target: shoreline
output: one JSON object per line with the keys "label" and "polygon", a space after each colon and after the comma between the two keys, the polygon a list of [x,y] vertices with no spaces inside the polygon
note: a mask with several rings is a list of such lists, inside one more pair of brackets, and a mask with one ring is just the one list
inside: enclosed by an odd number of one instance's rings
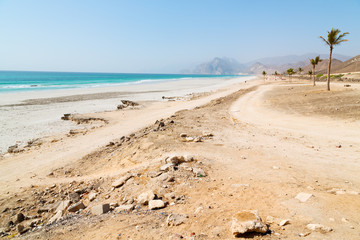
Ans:
{"label": "shoreline", "polygon": [[3,136],[0,141],[0,153],[6,154],[8,147],[12,146],[16,144],[23,146],[30,140],[38,138],[42,138],[65,133],[73,129],[84,128],[80,125],[77,125],[71,122],[65,122],[59,119],[66,113],[77,114],[87,114],[110,111],[115,111],[118,104],[124,99],[142,102],[163,101],[162,96],[175,97],[216,91],[237,83],[251,80],[257,78],[254,76],[249,76],[222,80],[209,78],[194,81],[181,79],[177,81],[159,82],[150,84],[132,85],[114,87],[53,90],[34,92],[27,92],[26,94],[4,93],[0,99],[0,123],[3,127],[0,131],[0,135]]}

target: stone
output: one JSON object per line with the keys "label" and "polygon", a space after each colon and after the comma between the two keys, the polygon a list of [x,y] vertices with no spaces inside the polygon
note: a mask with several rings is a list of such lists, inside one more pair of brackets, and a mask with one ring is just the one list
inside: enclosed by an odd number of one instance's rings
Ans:
{"label": "stone", "polygon": [[187,135],[186,133],[182,133],[181,132],[180,137],[184,138],[188,136]]}
{"label": "stone", "polygon": [[194,142],[202,142],[202,138],[200,137],[196,137],[194,140]]}
{"label": "stone", "polygon": [[284,226],[290,223],[290,220],[288,219],[284,219],[286,220],[281,220],[279,224],[279,226]]}
{"label": "stone", "polygon": [[55,215],[53,217],[52,216],[48,222],[50,224],[54,223],[61,219],[62,215],[63,217],[63,212],[61,211],[57,211]]}
{"label": "stone", "polygon": [[165,203],[161,200],[150,200],[148,204],[148,206],[150,210],[163,208],[165,207]]}
{"label": "stone", "polygon": [[23,233],[27,230],[25,228],[22,224],[18,224],[17,227],[17,229],[18,233],[22,234]]}
{"label": "stone", "polygon": [[348,223],[350,221],[348,219],[344,218],[342,218],[341,221],[345,223]]}
{"label": "stone", "polygon": [[100,215],[106,213],[110,211],[110,205],[108,204],[102,204],[94,206],[91,209],[91,213],[94,215]]}
{"label": "stone", "polygon": [[70,212],[75,212],[81,209],[84,209],[85,207],[85,206],[82,202],[78,202],[74,204],[70,206],[69,206],[67,210]]}
{"label": "stone", "polygon": [[279,170],[281,168],[277,166],[275,166],[271,167],[275,170]]}
{"label": "stone", "polygon": [[133,177],[133,175],[129,173],[119,179],[115,181],[112,183],[112,187],[118,188],[119,187],[120,187],[126,183],[126,181]]}
{"label": "stone", "polygon": [[214,136],[213,133],[207,132],[203,132],[202,135],[202,137],[213,137]]}
{"label": "stone", "polygon": [[69,206],[71,202],[69,201],[71,200],[63,200],[65,201],[60,201],[58,206],[55,211],[56,213],[60,211],[63,212],[67,211],[66,210]]}
{"label": "stone", "polygon": [[123,211],[129,212],[133,210],[134,209],[134,205],[132,204],[127,204],[125,205],[121,205],[117,207],[114,209],[115,213],[116,213],[125,212]]}
{"label": "stone", "polygon": [[308,229],[312,231],[318,231],[322,233],[327,233],[333,230],[332,229],[332,228],[319,224],[309,224],[305,227]]}
{"label": "stone", "polygon": [[166,220],[167,225],[170,226],[177,226],[183,224],[188,217],[187,215],[183,214],[169,214],[169,215]]}
{"label": "stone", "polygon": [[206,173],[200,168],[192,168],[192,170],[196,177],[206,177]]}
{"label": "stone", "polygon": [[175,180],[174,176],[171,175],[167,173],[165,173],[156,178],[160,181],[165,182],[173,182]]}
{"label": "stone", "polygon": [[164,165],[163,164],[160,168],[160,172],[161,171],[165,172],[170,170],[173,169],[174,165],[173,163],[168,163]]}
{"label": "stone", "polygon": [[72,203],[73,202],[74,203],[79,201],[80,199],[80,195],[78,193],[74,192],[72,193],[71,194],[70,192],[69,197]]}
{"label": "stone", "polygon": [[194,159],[194,156],[190,155],[185,155],[184,158],[185,163],[186,162],[190,162],[194,161],[195,157]]}
{"label": "stone", "polygon": [[295,198],[299,200],[299,201],[304,203],[305,202],[309,200],[311,196],[312,197],[314,195],[307,193],[300,192],[302,193],[297,194],[297,196]]}
{"label": "stone", "polygon": [[137,203],[140,204],[145,205],[149,203],[149,201],[153,200],[155,197],[155,195],[152,190],[148,190],[150,191],[147,191],[139,195],[137,199]]}
{"label": "stone", "polygon": [[90,192],[88,196],[90,202],[91,201],[92,201],[96,199],[97,193],[95,192]]}
{"label": "stone", "polygon": [[167,163],[171,163],[175,165],[178,165],[184,162],[185,161],[184,156],[173,156],[166,158],[165,162]]}
{"label": "stone", "polygon": [[266,224],[264,224],[258,214],[258,210],[242,210],[244,211],[237,212],[233,217],[231,227],[231,231],[234,236],[250,232],[265,233],[269,230]]}
{"label": "stone", "polygon": [[20,223],[25,220],[25,216],[21,213],[18,213],[16,219],[16,223]]}
{"label": "stone", "polygon": [[194,212],[194,214],[198,214],[202,212],[203,212],[203,207],[201,206],[197,208]]}
{"label": "stone", "polygon": [[175,197],[176,197],[174,192],[170,192],[172,193],[167,193],[163,196],[167,199],[170,200],[171,199],[175,199]]}
{"label": "stone", "polygon": [[192,137],[187,137],[186,136],[185,141],[190,142],[194,141],[195,139]]}
{"label": "stone", "polygon": [[267,216],[266,218],[266,222],[265,220],[266,224],[270,224],[274,223],[274,219],[275,221],[274,217],[270,216]]}

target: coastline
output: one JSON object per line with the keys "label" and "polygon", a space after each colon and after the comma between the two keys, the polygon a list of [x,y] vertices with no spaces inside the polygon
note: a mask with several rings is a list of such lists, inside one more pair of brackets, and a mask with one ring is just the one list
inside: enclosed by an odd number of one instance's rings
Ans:
{"label": "coastline", "polygon": [[2,93],[0,100],[0,123],[3,127],[0,131],[0,153],[6,153],[8,147],[15,144],[24,145],[30,140],[68,132],[73,129],[80,129],[84,127],[71,122],[59,120],[65,113],[78,114],[85,114],[108,111],[114,111],[122,99],[145,102],[160,101],[165,101],[161,97],[178,97],[193,94],[216,91],[227,86],[255,78],[254,76],[238,77],[224,80],[212,78],[207,78],[192,80],[188,80],[184,79],[175,81],[169,81],[110,87],[71,89],[40,91],[17,93]]}

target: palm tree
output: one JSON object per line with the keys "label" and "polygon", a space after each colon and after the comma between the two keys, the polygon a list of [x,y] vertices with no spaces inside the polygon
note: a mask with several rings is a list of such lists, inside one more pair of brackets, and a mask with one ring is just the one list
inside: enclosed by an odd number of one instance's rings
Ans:
{"label": "palm tree", "polygon": [[301,72],[304,70],[300,67],[299,66],[298,71],[299,75],[301,75]]}
{"label": "palm tree", "polygon": [[290,77],[290,81],[291,80],[291,76],[296,73],[293,68],[289,68],[287,71],[287,73]]}
{"label": "palm tree", "polygon": [[275,78],[276,81],[277,79],[278,72],[276,71],[274,72]]}
{"label": "palm tree", "polygon": [[265,82],[265,78],[267,73],[264,71],[263,70],[262,75],[264,76],[264,80]]}
{"label": "palm tree", "polygon": [[313,72],[312,70],[313,76],[313,86],[317,85],[315,83],[316,74],[315,73],[315,69],[316,65],[320,62],[322,62],[322,59],[320,59],[320,56],[316,56],[314,59],[310,59],[310,63],[311,63],[313,67]]}
{"label": "palm tree", "polygon": [[346,39],[342,39],[349,33],[347,32],[340,34],[341,30],[337,29],[332,28],[332,29],[330,32],[328,31],[327,39],[321,36],[319,37],[330,47],[330,51],[328,67],[327,84],[327,90],[330,91],[330,74],[331,68],[332,52],[335,45],[339,45],[342,42],[349,41]]}
{"label": "palm tree", "polygon": [[309,77],[311,81],[311,77],[313,73],[313,71],[309,70],[311,71],[308,71]]}

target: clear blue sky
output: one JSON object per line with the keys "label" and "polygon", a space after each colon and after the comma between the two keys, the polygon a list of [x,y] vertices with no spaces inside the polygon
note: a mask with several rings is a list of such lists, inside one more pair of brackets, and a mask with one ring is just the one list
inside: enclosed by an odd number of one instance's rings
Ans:
{"label": "clear blue sky", "polygon": [[103,72],[175,72],[202,62],[210,60],[214,57],[232,57],[241,62],[247,62],[259,58],[293,54],[318,53],[328,53],[328,47],[318,38],[333,27],[350,32],[349,41],[335,48],[335,53],[353,56],[360,54],[360,0],[344,0],[340,1],[328,0],[220,0],[216,1],[208,0],[131,0],[125,1],[105,0],[0,0],[0,70],[86,71]]}

